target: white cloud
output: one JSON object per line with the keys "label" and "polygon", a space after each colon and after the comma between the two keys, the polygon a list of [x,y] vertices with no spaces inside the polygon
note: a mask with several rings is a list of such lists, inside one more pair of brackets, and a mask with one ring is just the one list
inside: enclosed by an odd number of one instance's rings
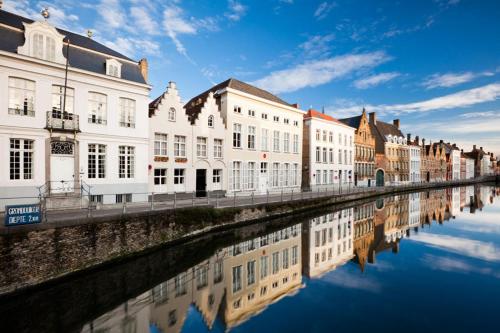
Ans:
{"label": "white cloud", "polygon": [[494,243],[486,242],[465,238],[443,235],[424,233],[419,233],[408,240],[424,243],[430,246],[438,248],[462,255],[488,261],[500,262],[500,248],[496,247]]}
{"label": "white cloud", "polygon": [[335,34],[328,34],[326,35],[317,35],[311,36],[304,42],[299,45],[299,48],[303,50],[308,57],[312,57],[324,54],[330,50],[329,43],[335,39]]}
{"label": "white cloud", "polygon": [[359,89],[365,89],[373,87],[385,82],[389,81],[399,76],[400,76],[400,74],[396,72],[390,72],[386,73],[382,73],[374,75],[361,79],[359,79],[354,82],[354,86]]}
{"label": "white cloud", "polygon": [[113,29],[117,29],[125,27],[127,24],[126,14],[124,10],[121,6],[118,0],[101,0],[100,4],[97,7],[97,11],[104,21],[105,25]]}
{"label": "white cloud", "polygon": [[421,260],[425,264],[430,268],[434,270],[439,270],[447,272],[457,272],[465,274],[480,274],[492,276],[496,278],[500,278],[500,272],[496,271],[489,267],[477,267],[463,260],[458,259],[426,254]]}
{"label": "white cloud", "polygon": [[494,83],[476,88],[460,91],[455,93],[418,102],[405,104],[383,105],[356,105],[343,109],[338,110],[344,112],[349,112],[358,111],[364,106],[370,111],[380,112],[382,115],[387,113],[398,114],[405,113],[426,112],[445,109],[463,108],[482,103],[494,101],[500,98],[500,83]]}
{"label": "white cloud", "polygon": [[112,41],[107,40],[102,42],[107,46],[127,56],[132,57],[148,55],[158,56],[160,53],[160,45],[156,42],[140,38],[123,37],[119,37]]}
{"label": "white cloud", "polygon": [[135,22],[134,23],[135,27],[142,30],[150,35],[158,35],[161,31],[158,24],[149,13],[145,7],[134,7],[136,6],[130,8],[130,13]]}
{"label": "white cloud", "polygon": [[325,282],[331,284],[344,288],[361,290],[374,293],[380,293],[382,290],[382,286],[379,282],[372,279],[367,275],[359,274],[355,274],[349,273],[343,270],[337,270],[331,272],[321,279]]}
{"label": "white cloud", "polygon": [[247,10],[247,7],[235,0],[228,0],[228,10],[229,11],[224,14],[229,20],[234,21],[238,21],[242,18],[241,17],[245,15]]}
{"label": "white cloud", "polygon": [[481,112],[473,112],[461,114],[461,115],[458,117],[467,119],[474,118],[495,118],[500,117],[500,111],[485,111]]}
{"label": "white cloud", "polygon": [[164,9],[163,16],[163,26],[167,34],[173,42],[178,52],[184,56],[191,61],[184,46],[178,38],[178,34],[196,34],[196,30],[195,26],[188,21],[183,18],[182,15],[183,14],[182,9],[176,6],[170,6]]}
{"label": "white cloud", "polygon": [[452,87],[464,83],[469,82],[479,77],[486,76],[491,76],[495,74],[491,72],[472,73],[474,72],[464,72],[462,73],[458,73],[434,74],[428,77],[422,84],[424,86],[428,89],[432,89],[440,87]]}
{"label": "white cloud", "polygon": [[315,87],[345,76],[361,69],[369,69],[378,65],[391,59],[385,52],[380,51],[371,53],[357,54],[349,54],[326,59],[307,62],[292,68],[272,72],[267,76],[252,83],[262,88],[276,93],[291,92],[307,87]]}
{"label": "white cloud", "polygon": [[334,2],[326,2],[326,1],[321,3],[320,4],[317,8],[314,13],[314,16],[319,20],[326,18],[332,9],[338,5]]}

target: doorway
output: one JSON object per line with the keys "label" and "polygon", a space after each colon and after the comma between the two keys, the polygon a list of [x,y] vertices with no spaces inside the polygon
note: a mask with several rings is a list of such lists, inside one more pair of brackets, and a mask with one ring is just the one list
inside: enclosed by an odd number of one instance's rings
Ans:
{"label": "doorway", "polygon": [[429,182],[430,182],[430,172],[427,172],[426,175],[426,181]]}
{"label": "doorway", "polygon": [[53,141],[51,144],[50,167],[50,193],[67,193],[75,191],[75,173],[74,150],[74,143],[67,141]]}
{"label": "doorway", "polygon": [[385,183],[384,176],[384,171],[379,169],[376,173],[376,186],[384,186],[384,181]]}
{"label": "doorway", "polygon": [[206,195],[206,169],[196,169],[196,197],[205,197]]}

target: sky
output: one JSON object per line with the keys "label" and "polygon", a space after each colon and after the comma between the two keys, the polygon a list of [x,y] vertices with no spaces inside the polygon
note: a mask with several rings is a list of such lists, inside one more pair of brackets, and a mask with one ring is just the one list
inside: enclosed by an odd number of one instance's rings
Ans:
{"label": "sky", "polygon": [[51,15],[49,21],[59,27],[85,35],[90,28],[96,40],[136,60],[148,58],[152,99],[164,92],[169,81],[175,81],[182,97],[186,101],[217,83],[233,77],[271,91],[290,103],[298,103],[302,109],[314,108],[340,118],[359,114],[364,106],[368,112],[377,111],[377,118],[389,122],[397,118],[401,119],[402,132],[434,141],[441,139],[458,145],[466,151],[474,144],[500,156],[500,23],[500,0],[337,0],[333,1],[293,0],[93,0],[53,0],[49,1],[27,0],[4,0],[3,9],[40,20],[40,9],[48,7]]}

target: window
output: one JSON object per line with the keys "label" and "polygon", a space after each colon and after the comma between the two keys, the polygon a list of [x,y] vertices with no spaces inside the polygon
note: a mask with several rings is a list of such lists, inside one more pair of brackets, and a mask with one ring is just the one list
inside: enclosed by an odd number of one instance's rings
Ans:
{"label": "window", "polygon": [[342,164],[342,151],[340,148],[338,151],[338,163],[341,164]]}
{"label": "window", "polygon": [[206,265],[204,265],[200,267],[197,267],[195,272],[196,280],[196,285],[198,290],[203,288],[207,286],[208,284],[208,266]]}
{"label": "window", "polygon": [[329,170],[329,184],[333,184],[333,178],[334,178],[333,174],[333,170]]}
{"label": "window", "polygon": [[233,147],[236,148],[241,148],[241,124],[235,123],[233,125]]}
{"label": "window", "polygon": [[279,116],[273,116],[273,121],[275,122],[279,122]]}
{"label": "window", "polygon": [[106,71],[107,75],[113,76],[116,77],[121,77],[121,66],[122,66],[120,62],[114,59],[107,59],[106,62]]}
{"label": "window", "polygon": [[268,256],[262,256],[260,259],[260,279],[264,279],[268,274]]}
{"label": "window", "polygon": [[222,169],[214,169],[213,172],[213,183],[215,184],[219,184],[221,183],[222,175]]}
{"label": "window", "polygon": [[272,274],[274,274],[278,273],[279,269],[279,252],[274,252],[272,255]]}
{"label": "window", "polygon": [[320,141],[321,132],[318,128],[318,130],[316,130],[316,141]]}
{"label": "window", "polygon": [[174,184],[177,185],[184,184],[185,180],[185,169],[174,169]]}
{"label": "window", "polygon": [[40,59],[44,59],[44,37],[42,34],[36,33],[33,36],[33,56]]}
{"label": "window", "polygon": [[234,294],[236,292],[242,289],[241,279],[242,267],[241,265],[232,268],[232,283],[233,287],[232,290]]}
{"label": "window", "polygon": [[333,132],[329,132],[329,137],[328,135],[329,140],[327,140],[331,143],[333,143]]}
{"label": "window", "polygon": [[291,186],[296,186],[298,183],[298,164],[296,163],[294,163],[292,169],[292,181]]}
{"label": "window", "polygon": [[176,136],[178,135],[174,136],[174,156],[177,157],[186,157],[186,137],[184,136]]}
{"label": "window", "polygon": [[267,113],[262,113],[261,116],[262,119],[267,120],[268,118],[268,117]]}
{"label": "window", "polygon": [[183,295],[187,293],[187,273],[183,272],[175,277],[174,280],[175,296],[177,297]]}
{"label": "window", "polygon": [[167,139],[167,134],[161,133],[155,133],[154,150],[154,155],[157,156],[167,156],[167,148],[168,144]]}
{"label": "window", "polygon": [[295,120],[294,122],[293,120],[293,125],[297,127],[299,126],[299,122]]}
{"label": "window", "polygon": [[211,114],[208,118],[208,127],[212,128],[213,126],[214,128],[214,116],[212,115]]}
{"label": "window", "polygon": [[272,178],[272,186],[274,187],[278,187],[279,185],[279,163],[273,163]]}
{"label": "window", "polygon": [[322,151],[323,163],[327,163],[328,162],[327,157],[327,148],[323,148]]}
{"label": "window", "polygon": [[284,163],[284,167],[283,184],[285,186],[289,186],[290,172],[290,164],[288,163]]}
{"label": "window", "polygon": [[176,112],[175,108],[170,108],[168,112],[168,120],[171,121],[175,122],[176,118]]}
{"label": "window", "polygon": [[89,92],[88,106],[89,108],[89,115],[88,122],[96,124],[106,124],[107,104],[107,97],[106,95],[94,92]]}
{"label": "window", "polygon": [[101,178],[105,178],[106,151],[106,146],[101,144],[88,144],[88,178],[90,179]]}
{"label": "window", "polygon": [[116,203],[131,202],[132,200],[132,195],[131,193],[127,193],[125,194],[116,194],[115,197],[115,201]]}
{"label": "window", "polygon": [[222,281],[223,277],[223,262],[221,258],[214,263],[214,283],[217,283]]}
{"label": "window", "polygon": [[328,184],[327,170],[323,170],[323,184]]}
{"label": "window", "polygon": [[349,151],[349,164],[352,164],[352,151]]}
{"label": "window", "polygon": [[35,93],[35,82],[19,78],[9,77],[9,101],[8,110],[9,114],[27,116],[35,117],[34,107]]}
{"label": "window", "polygon": [[316,175],[316,185],[321,185],[321,170],[316,170],[315,177]]}
{"label": "window", "polygon": [[268,133],[269,133],[268,129],[262,129],[261,147],[261,150],[264,151],[268,151]]}
{"label": "window", "polygon": [[241,162],[239,161],[235,161],[233,162],[232,179],[232,184],[233,190],[238,190],[240,189],[240,185],[241,167]]}
{"label": "window", "polygon": [[290,151],[290,133],[284,133],[283,149],[285,153],[289,153]]}
{"label": "window", "polygon": [[260,165],[260,172],[263,173],[267,173],[267,171],[268,163],[266,162],[261,162]]}
{"label": "window", "polygon": [[134,128],[135,126],[135,101],[131,99],[124,98],[120,98],[119,102],[120,112],[120,126],[123,127],[129,127]]}
{"label": "window", "polygon": [[347,164],[348,160],[347,159],[347,150],[344,150],[344,164]]}
{"label": "window", "polygon": [[293,153],[298,153],[299,151],[299,136],[298,134],[294,134],[293,137]]}
{"label": "window", "polygon": [[57,113],[57,118],[61,118],[61,113],[64,103],[64,111],[68,113],[73,113],[74,107],[74,89],[66,87],[66,101],[64,101],[65,92],[64,90],[64,86],[56,85],[52,85],[52,104],[53,118]]}
{"label": "window", "polygon": [[248,138],[247,145],[248,149],[250,149],[254,150],[255,148],[256,132],[256,128],[253,126],[248,126]]}
{"label": "window", "polygon": [[282,252],[282,265],[283,269],[287,269],[289,266],[289,251],[288,249],[284,249]]}
{"label": "window", "polygon": [[255,110],[249,109],[248,111],[248,115],[251,117],[255,117]]}
{"label": "window", "polygon": [[241,107],[235,105],[233,109],[234,112],[240,114],[241,114]]}
{"label": "window", "polygon": [[273,131],[273,151],[275,152],[279,152],[280,150],[280,135],[279,131]]}
{"label": "window", "polygon": [[327,140],[327,131],[323,130],[322,135],[323,133],[322,138],[322,139],[325,143]]}
{"label": "window", "polygon": [[292,247],[291,266],[296,265],[298,262],[298,246],[296,245]]}
{"label": "window", "polygon": [[197,137],[197,157],[204,158],[208,157],[207,156],[207,138],[205,137]]}
{"label": "window", "polygon": [[135,148],[131,146],[119,146],[119,178],[134,178]]}
{"label": "window", "polygon": [[255,261],[249,261],[247,264],[247,285],[252,285],[254,282],[255,284]]}
{"label": "window", "polygon": [[165,168],[157,168],[159,169],[154,169],[154,185],[164,185],[166,184],[167,176],[167,169]]}
{"label": "window", "polygon": [[33,164],[34,142],[33,140],[23,139],[10,139],[10,180],[29,179],[33,179]]}
{"label": "window", "polygon": [[316,163],[320,163],[321,161],[321,149],[320,147],[316,147]]}
{"label": "window", "polygon": [[329,161],[330,163],[334,163],[334,155],[333,148],[330,148],[329,151]]}
{"label": "window", "polygon": [[338,138],[338,142],[340,146],[342,143],[342,136],[339,132]]}
{"label": "window", "polygon": [[223,156],[223,140],[221,139],[214,139],[214,158],[222,158]]}
{"label": "window", "polygon": [[284,124],[289,124],[289,119],[288,118],[284,118]]}
{"label": "window", "polygon": [[248,166],[247,173],[248,178],[247,185],[247,189],[254,189],[255,187],[256,163],[254,162],[248,162]]}
{"label": "window", "polygon": [[90,195],[90,202],[93,203],[98,203],[102,204],[103,202],[103,195]]}
{"label": "window", "polygon": [[45,36],[39,33],[34,33],[32,42],[33,46],[32,56],[44,60],[51,61],[55,61],[55,40],[49,36]]}

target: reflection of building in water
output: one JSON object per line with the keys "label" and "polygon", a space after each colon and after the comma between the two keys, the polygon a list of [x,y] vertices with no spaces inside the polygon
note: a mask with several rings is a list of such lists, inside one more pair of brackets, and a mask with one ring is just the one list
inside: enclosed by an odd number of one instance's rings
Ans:
{"label": "reflection of building in water", "polygon": [[311,219],[303,223],[303,272],[308,277],[317,277],[349,261],[353,256],[353,208],[350,208]]}
{"label": "reflection of building in water", "polygon": [[296,291],[301,287],[302,283],[301,271],[302,267],[301,258],[301,225],[297,224],[258,238],[243,242],[228,248],[228,257],[225,263],[224,273],[227,278],[225,303],[223,310],[223,318],[227,328],[233,327],[245,321],[253,315],[260,312],[268,305],[279,300],[283,297]]}
{"label": "reflection of building in water", "polygon": [[409,228],[419,227],[420,223],[420,218],[421,210],[420,206],[421,202],[421,197],[422,193],[418,192],[416,193],[411,193],[408,195],[408,199],[409,205],[408,204],[409,218]]}
{"label": "reflection of building in water", "polygon": [[406,231],[409,227],[409,202],[407,193],[402,195],[394,196],[390,198],[385,198],[385,205],[384,210],[385,214],[384,233],[386,243],[394,243],[405,236]]}
{"label": "reflection of building in water", "polygon": [[434,191],[423,192],[421,196],[421,213],[420,220],[422,225],[426,224],[431,225],[433,220],[437,222],[441,223],[445,220],[446,200],[446,196],[444,190],[432,190]]}
{"label": "reflection of building in water", "polygon": [[369,256],[370,246],[374,240],[374,212],[375,206],[374,202],[369,204],[362,205],[354,208],[354,236],[353,236],[355,260],[359,263],[362,271],[363,271]]}
{"label": "reflection of building in water", "polygon": [[454,187],[456,188],[447,188],[446,190],[447,208],[446,210],[449,215],[454,218],[460,213],[461,191],[462,190],[458,187]]}

